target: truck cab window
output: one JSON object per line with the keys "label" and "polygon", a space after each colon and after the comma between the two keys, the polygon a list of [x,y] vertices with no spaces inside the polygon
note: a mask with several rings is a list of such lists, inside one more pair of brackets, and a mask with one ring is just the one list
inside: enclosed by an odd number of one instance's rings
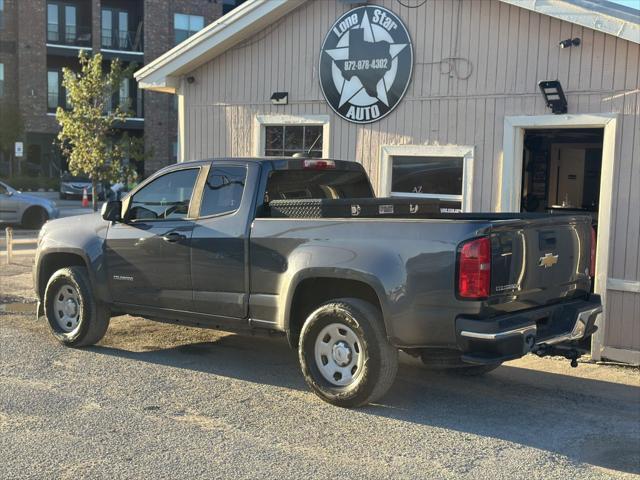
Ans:
{"label": "truck cab window", "polygon": [[173,220],[187,217],[192,194],[199,169],[193,168],[171,172],[156,179],[133,195],[126,217],[128,221],[143,220]]}
{"label": "truck cab window", "polygon": [[204,187],[200,216],[220,215],[226,213],[231,213],[235,211],[239,208],[244,188],[247,169],[243,166],[222,166],[213,166],[210,172]]}

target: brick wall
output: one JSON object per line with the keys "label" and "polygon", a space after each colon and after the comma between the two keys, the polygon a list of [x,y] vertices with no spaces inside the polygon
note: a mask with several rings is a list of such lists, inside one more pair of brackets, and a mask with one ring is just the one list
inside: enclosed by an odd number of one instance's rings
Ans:
{"label": "brick wall", "polygon": [[101,47],[101,0],[91,0],[91,20],[92,42],[92,47],[93,51],[99,51]]}
{"label": "brick wall", "polygon": [[[47,0],[5,0],[4,28],[0,30],[0,60],[5,66],[5,95],[2,103],[13,101],[18,103],[25,125],[25,138],[29,141],[41,134],[54,135],[59,129],[54,116],[47,114],[47,53],[46,40]],[[174,47],[173,12],[205,16],[205,26],[221,16],[222,9],[221,0],[140,0],[143,4],[145,64]],[[149,92],[144,92],[145,125],[145,147],[154,154],[146,161],[145,173],[149,174],[175,161],[173,154],[173,142],[177,141],[177,113],[173,107],[174,99],[172,95]],[[82,0],[91,3],[92,45],[94,51],[99,51],[101,42],[101,6],[104,0]],[[60,58],[50,57],[51,62],[60,62]],[[43,148],[51,144],[44,140]],[[47,159],[52,157],[49,151]]]}
{"label": "brick wall", "polygon": [[16,7],[18,0],[5,0],[4,21],[3,26],[0,30],[0,61],[4,66],[4,94],[0,102],[5,103],[17,103],[17,70],[18,66],[17,47],[17,24]]}
{"label": "brick wall", "polygon": [[[209,0],[145,0],[144,25],[145,64],[149,62],[174,47],[174,13],[201,15],[205,17],[205,26],[214,21],[222,15],[222,3]],[[154,153],[145,163],[145,173],[149,174],[175,161],[173,154],[173,143],[177,141],[177,113],[174,107],[174,100],[173,95],[146,91],[144,95],[145,117],[145,149]]]}
{"label": "brick wall", "polygon": [[47,109],[47,81],[46,30],[46,2],[40,1],[21,0],[17,2],[18,30],[18,99],[25,124],[25,131],[32,131],[44,133],[54,133],[58,129],[54,118],[46,115]]}

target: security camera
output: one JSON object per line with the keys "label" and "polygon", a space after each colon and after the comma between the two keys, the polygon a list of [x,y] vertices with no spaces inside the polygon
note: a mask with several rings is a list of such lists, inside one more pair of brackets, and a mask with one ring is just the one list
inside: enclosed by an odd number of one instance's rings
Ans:
{"label": "security camera", "polygon": [[581,42],[580,38],[575,37],[577,38],[563,40],[559,42],[560,49],[561,48],[568,48],[574,46],[579,46]]}

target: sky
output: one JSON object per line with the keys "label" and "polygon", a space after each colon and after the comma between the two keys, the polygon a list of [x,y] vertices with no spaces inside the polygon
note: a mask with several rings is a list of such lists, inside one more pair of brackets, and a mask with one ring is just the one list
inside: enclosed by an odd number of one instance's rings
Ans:
{"label": "sky", "polygon": [[634,8],[640,11],[640,0],[608,0],[611,2],[623,5],[629,7]]}

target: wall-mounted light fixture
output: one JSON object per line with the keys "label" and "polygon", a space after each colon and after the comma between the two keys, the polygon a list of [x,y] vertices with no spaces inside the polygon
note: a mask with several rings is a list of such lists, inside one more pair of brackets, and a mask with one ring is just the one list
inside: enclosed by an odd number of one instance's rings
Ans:
{"label": "wall-mounted light fixture", "polygon": [[567,113],[567,101],[560,83],[557,79],[552,81],[540,81],[538,85],[545,99],[547,107],[551,108],[553,114],[560,114]]}
{"label": "wall-mounted light fixture", "polygon": [[560,49],[561,48],[567,48],[575,46],[579,46],[581,42],[580,38],[576,37],[577,38],[563,40],[559,42]]}
{"label": "wall-mounted light fixture", "polygon": [[192,84],[195,82],[195,77],[193,76],[188,76],[186,79],[187,83]]}
{"label": "wall-mounted light fixture", "polygon": [[270,98],[273,105],[284,105],[288,104],[288,92],[274,92]]}

